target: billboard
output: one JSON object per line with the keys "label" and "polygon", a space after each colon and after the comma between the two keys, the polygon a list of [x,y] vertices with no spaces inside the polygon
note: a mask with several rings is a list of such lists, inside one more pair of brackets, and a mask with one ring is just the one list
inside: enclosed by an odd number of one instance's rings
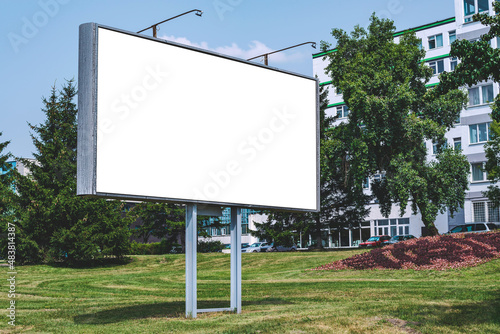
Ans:
{"label": "billboard", "polygon": [[316,79],[196,48],[92,23],[80,25],[79,65],[77,194],[122,199],[168,201],[182,203],[200,203],[244,207],[315,211],[319,210],[319,132],[318,83]]}

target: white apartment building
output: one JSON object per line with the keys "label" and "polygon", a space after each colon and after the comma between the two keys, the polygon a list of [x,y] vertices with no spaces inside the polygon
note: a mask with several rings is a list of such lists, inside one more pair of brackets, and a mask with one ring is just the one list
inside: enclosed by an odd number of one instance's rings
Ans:
{"label": "white apartment building", "polygon": [[[438,216],[435,223],[440,233],[446,232],[454,226],[470,222],[500,222],[499,210],[492,208],[487,199],[481,194],[490,185],[482,168],[486,160],[484,149],[484,144],[488,141],[491,108],[489,104],[499,92],[498,84],[488,80],[473,87],[463,87],[469,92],[469,106],[462,111],[456,124],[446,135],[448,144],[463,151],[470,163],[471,169],[469,190],[466,195],[465,207],[453,217],[447,213]],[[472,22],[472,14],[487,12],[494,15],[490,0],[454,0],[449,2],[455,6],[455,17],[411,28],[422,41],[422,47],[426,52],[425,62],[434,70],[434,75],[428,85],[429,87],[439,84],[439,74],[445,71],[451,72],[457,64],[457,59],[450,57],[450,45],[456,39],[466,39],[474,42],[490,29],[477,22]],[[403,234],[411,234],[418,236],[425,234],[425,229],[419,215],[412,215],[410,206],[403,217],[399,217],[399,208],[394,206],[389,219],[382,216],[376,203],[370,203],[371,212],[366,221],[359,229],[329,231],[324,247],[356,247],[360,240],[365,240],[369,236],[386,234],[390,235]],[[335,50],[313,54],[313,73],[319,77],[320,85],[328,87],[329,93],[329,105],[327,111],[328,115],[338,115],[336,122],[346,122],[349,111],[342,98],[342,94],[333,87],[330,79],[324,72],[328,60],[323,60],[324,55]],[[428,160],[434,159],[437,147],[430,140],[426,144],[428,151]],[[374,174],[365,185],[366,190],[370,191],[370,181],[381,176]],[[499,39],[491,40],[491,47],[500,47]],[[393,34],[396,42],[406,30]]]}

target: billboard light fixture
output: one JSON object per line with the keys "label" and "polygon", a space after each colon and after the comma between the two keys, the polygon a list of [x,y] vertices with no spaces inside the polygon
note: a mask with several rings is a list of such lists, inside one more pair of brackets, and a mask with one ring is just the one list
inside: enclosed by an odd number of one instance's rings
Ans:
{"label": "billboard light fixture", "polygon": [[154,24],[148,27],[137,32],[138,33],[140,33],[147,30],[152,28],[153,30],[153,37],[157,37],[158,26],[161,24],[179,17],[190,13],[195,11],[195,15],[201,17],[203,13],[203,11],[198,9],[194,9],[180,14],[176,16],[170,18]]}

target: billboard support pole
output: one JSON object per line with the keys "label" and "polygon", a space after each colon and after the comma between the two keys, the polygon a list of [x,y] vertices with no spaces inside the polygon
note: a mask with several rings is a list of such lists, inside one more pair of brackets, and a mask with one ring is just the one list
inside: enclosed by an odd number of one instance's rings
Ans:
{"label": "billboard support pole", "polygon": [[198,313],[207,312],[216,312],[231,311],[240,314],[242,302],[241,285],[241,208],[231,207],[231,259],[230,308],[197,309],[197,244],[198,240],[197,225],[197,218],[198,210],[196,204],[186,204],[186,233],[185,237],[186,251],[186,318],[196,318]]}
{"label": "billboard support pole", "polygon": [[231,207],[231,286],[230,309],[240,315],[242,302],[241,293],[241,236],[242,232],[241,227],[241,208]]}
{"label": "billboard support pole", "polygon": [[186,318],[197,318],[197,243],[198,239],[197,230],[197,204],[186,204],[186,224],[185,243],[186,251],[185,249],[186,257]]}

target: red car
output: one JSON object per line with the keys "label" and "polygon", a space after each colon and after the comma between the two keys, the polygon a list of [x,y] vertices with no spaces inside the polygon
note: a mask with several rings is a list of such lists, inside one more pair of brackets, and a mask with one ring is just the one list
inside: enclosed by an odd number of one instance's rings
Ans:
{"label": "red car", "polygon": [[370,237],[367,241],[364,242],[359,244],[360,249],[361,248],[368,247],[378,247],[382,245],[382,242],[389,240],[391,237],[387,235],[383,235],[381,236],[374,236]]}

